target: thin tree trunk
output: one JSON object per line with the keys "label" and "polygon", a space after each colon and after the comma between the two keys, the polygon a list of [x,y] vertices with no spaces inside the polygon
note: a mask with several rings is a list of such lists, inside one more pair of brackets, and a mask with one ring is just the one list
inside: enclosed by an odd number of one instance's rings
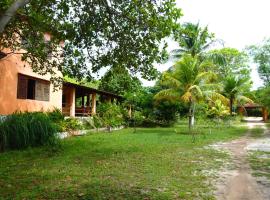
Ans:
{"label": "thin tree trunk", "polygon": [[233,103],[233,98],[230,98],[230,114],[232,117],[233,113],[232,115]]}
{"label": "thin tree trunk", "polygon": [[30,2],[30,0],[18,0],[14,1],[11,5],[1,17],[0,20],[0,34],[4,32],[6,26],[14,15],[15,15],[18,9],[24,6]]}
{"label": "thin tree trunk", "polygon": [[193,103],[192,110],[192,128],[194,126],[195,122],[195,103]]}
{"label": "thin tree trunk", "polygon": [[194,118],[195,106],[194,101],[193,103],[191,99],[190,101],[189,112],[189,132],[191,132],[191,130],[194,125]]}
{"label": "thin tree trunk", "polygon": [[190,100],[189,111],[189,132],[191,132],[192,124],[192,103]]}

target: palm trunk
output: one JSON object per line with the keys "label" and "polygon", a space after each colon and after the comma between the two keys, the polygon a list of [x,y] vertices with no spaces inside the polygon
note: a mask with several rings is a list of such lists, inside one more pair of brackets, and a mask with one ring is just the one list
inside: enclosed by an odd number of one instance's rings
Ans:
{"label": "palm trunk", "polygon": [[195,104],[191,101],[190,100],[189,113],[189,131],[191,131],[192,127],[193,129],[195,119],[194,118],[195,108]]}
{"label": "palm trunk", "polygon": [[189,132],[191,132],[192,124],[192,104],[190,101],[189,112]]}
{"label": "palm trunk", "polygon": [[189,133],[192,133],[192,142],[195,142],[195,131],[194,133],[193,128],[195,121],[194,115],[195,113],[195,103],[192,101],[190,101],[189,114]]}
{"label": "palm trunk", "polygon": [[30,2],[30,0],[17,0],[15,1],[11,4],[11,5],[6,11],[0,18],[0,34],[3,33],[6,26],[8,24],[12,17],[14,17],[18,9],[24,6]]}

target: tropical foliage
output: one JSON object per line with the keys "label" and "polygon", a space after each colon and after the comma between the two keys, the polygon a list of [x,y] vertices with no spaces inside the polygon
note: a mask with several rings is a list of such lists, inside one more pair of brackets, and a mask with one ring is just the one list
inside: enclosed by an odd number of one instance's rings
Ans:
{"label": "tropical foliage", "polygon": [[237,76],[231,75],[227,77],[226,77],[223,83],[224,87],[223,90],[223,94],[229,99],[230,111],[231,116],[233,113],[233,107],[234,103],[237,103],[237,105],[242,105],[247,102],[253,102],[252,100],[244,95],[250,88],[251,84],[251,81],[247,78],[242,78]]}
{"label": "tropical foliage", "polygon": [[225,117],[229,115],[229,113],[228,106],[224,105],[221,100],[217,99],[219,100],[214,101],[210,108],[208,109],[207,114],[208,116],[220,119]]}
{"label": "tropical foliage", "polygon": [[34,113],[15,113],[5,118],[5,120],[0,121],[0,150],[15,149],[23,149],[29,147],[34,147],[38,146],[49,145],[53,146],[58,145],[56,131],[57,133],[57,128],[55,125],[46,114],[38,112]]}
{"label": "tropical foliage", "polygon": [[180,47],[179,49],[174,49],[176,50],[172,51],[173,56],[178,58],[185,54],[190,54],[192,57],[199,56],[203,53],[207,51],[211,45],[215,42],[214,38],[214,34],[209,32],[208,27],[204,27],[202,28],[199,23],[195,24],[191,23],[184,23],[181,28],[174,32],[174,36]]}
{"label": "tropical foliage", "polygon": [[110,128],[119,126],[124,125],[123,111],[121,107],[113,103],[105,103],[100,105],[99,105],[97,109],[100,118],[104,127],[108,127],[110,130]]}
{"label": "tropical foliage", "polygon": [[234,48],[230,48],[226,47],[226,48],[212,50],[208,52],[209,56],[216,64],[216,69],[212,69],[219,75],[219,78],[225,77],[229,76],[233,74],[237,74],[240,78],[250,78],[250,72],[251,70],[248,64],[249,59],[248,55],[244,52],[242,52]]}
{"label": "tropical foliage", "polygon": [[105,91],[109,91],[116,94],[120,95],[124,95],[127,93],[133,93],[133,94],[140,90],[142,86],[141,81],[136,77],[131,75],[129,71],[125,68],[121,67],[116,67],[107,71],[100,81],[99,88],[100,89]]}
{"label": "tropical foliage", "polygon": [[219,85],[213,82],[216,77],[214,73],[207,69],[212,65],[208,61],[200,62],[198,58],[190,55],[184,55],[180,60],[180,61],[175,64],[173,68],[163,74],[162,84],[168,88],[165,89],[156,94],[155,98],[157,99],[167,98],[171,99],[186,102],[189,106],[189,127],[191,128],[194,123],[194,116],[196,104],[203,100],[207,101],[211,101],[217,98],[224,100],[226,99],[220,94],[218,92]]}
{"label": "tropical foliage", "polygon": [[[52,0],[47,1],[41,0],[31,1],[27,0],[13,1],[5,0],[0,2],[0,29],[0,51],[4,51],[5,47],[10,49],[4,54],[22,53],[22,59],[30,63],[34,71],[43,74],[49,73],[54,77],[58,77],[55,68],[72,77],[80,79],[86,77],[92,78],[93,73],[97,72],[104,67],[110,68],[112,67],[121,66],[138,73],[145,78],[154,78],[158,72],[153,66],[153,62],[161,62],[166,56],[166,43],[163,38],[170,36],[173,30],[179,27],[178,21],[181,16],[181,10],[176,7],[175,0],[154,1],[156,0],[130,1],[123,0],[97,1],[65,0],[56,1]],[[44,33],[50,33],[51,39],[44,41]],[[63,44],[65,40],[63,51],[59,49],[59,44]],[[18,51],[23,47],[26,51]],[[50,59],[47,58],[50,53]]]}
{"label": "tropical foliage", "polygon": [[253,58],[254,62],[258,65],[258,72],[260,76],[260,78],[264,81],[265,85],[270,85],[270,38],[265,40],[261,43],[262,44],[250,46],[248,49],[248,50],[250,54]]}

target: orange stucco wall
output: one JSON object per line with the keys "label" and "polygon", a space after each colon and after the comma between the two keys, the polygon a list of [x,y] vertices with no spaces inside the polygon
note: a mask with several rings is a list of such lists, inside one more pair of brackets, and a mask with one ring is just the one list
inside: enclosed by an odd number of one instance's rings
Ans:
{"label": "orange stucco wall", "polygon": [[51,110],[55,108],[61,109],[62,105],[62,91],[61,89],[53,93],[53,87],[51,83],[50,90],[50,101],[43,101],[24,99],[17,99],[17,89],[18,73],[19,73],[46,80],[48,80],[51,78],[48,76],[41,76],[33,72],[32,70],[26,63],[22,62],[19,54],[11,54],[6,57],[0,60],[0,115],[6,115],[11,114],[16,111],[44,111]]}

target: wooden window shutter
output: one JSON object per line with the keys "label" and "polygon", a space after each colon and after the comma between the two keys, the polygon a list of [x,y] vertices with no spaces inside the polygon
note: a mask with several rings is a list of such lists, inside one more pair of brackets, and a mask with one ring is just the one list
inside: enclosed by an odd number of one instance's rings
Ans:
{"label": "wooden window shutter", "polygon": [[44,96],[44,101],[49,101],[50,97],[50,84],[44,84],[43,90]]}
{"label": "wooden window shutter", "polygon": [[36,81],[35,90],[35,98],[36,100],[45,101],[49,101],[50,85],[50,84],[42,82],[43,81]]}
{"label": "wooden window shutter", "polygon": [[27,99],[27,91],[28,83],[28,79],[27,77],[20,74],[18,74],[18,78],[17,91],[17,98],[20,99]]}

